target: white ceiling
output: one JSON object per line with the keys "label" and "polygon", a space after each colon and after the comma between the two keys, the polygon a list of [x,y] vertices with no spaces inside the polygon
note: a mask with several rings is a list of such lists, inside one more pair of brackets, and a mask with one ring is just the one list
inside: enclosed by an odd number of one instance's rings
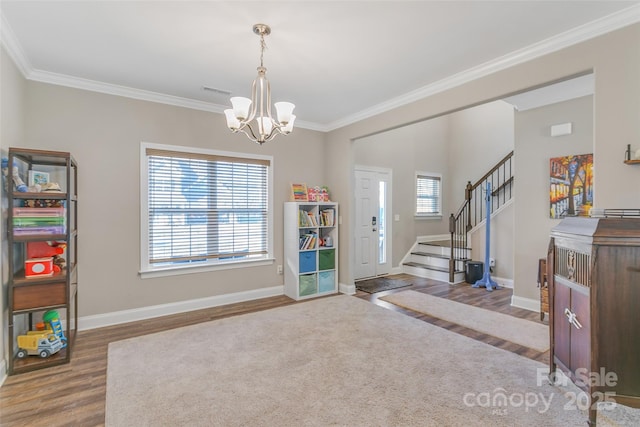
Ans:
{"label": "white ceiling", "polygon": [[624,26],[640,21],[640,1],[259,1],[26,1],[0,0],[2,42],[26,78],[218,112],[229,106],[228,96],[203,90],[204,86],[247,97],[259,63],[259,38],[251,32],[254,23],[266,23],[272,27],[264,58],[272,88],[273,101],[286,100],[296,104],[297,126],[328,131],[489,73]]}

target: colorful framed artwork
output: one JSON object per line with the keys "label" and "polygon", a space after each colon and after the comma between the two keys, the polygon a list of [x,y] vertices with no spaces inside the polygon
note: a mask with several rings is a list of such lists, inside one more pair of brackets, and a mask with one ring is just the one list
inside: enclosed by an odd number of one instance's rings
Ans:
{"label": "colorful framed artwork", "polygon": [[49,173],[32,170],[29,170],[28,177],[28,184],[29,186],[40,185],[48,184],[49,182]]}
{"label": "colorful framed artwork", "polygon": [[550,188],[549,192],[550,202],[550,218],[563,218],[567,216],[589,216],[593,201],[593,154],[584,154],[550,158]]}

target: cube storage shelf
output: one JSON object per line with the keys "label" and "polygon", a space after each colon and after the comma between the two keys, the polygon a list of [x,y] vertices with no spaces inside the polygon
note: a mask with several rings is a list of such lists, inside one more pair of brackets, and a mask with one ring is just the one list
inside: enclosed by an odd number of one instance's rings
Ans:
{"label": "cube storage shelf", "polygon": [[337,293],[338,269],[338,204],[330,202],[285,202],[284,222],[285,280],[284,289],[285,295],[297,300]]}
{"label": "cube storage shelf", "polygon": [[[77,333],[78,302],[77,297],[78,282],[77,271],[77,164],[71,153],[17,148],[11,147],[8,156],[8,225],[7,229],[9,265],[8,302],[8,350],[9,356],[8,375],[36,370],[69,362]],[[59,315],[54,332],[59,336],[64,335],[66,346],[57,352],[46,357],[32,354],[20,359],[16,356],[23,351],[18,346],[18,336],[27,334],[29,330],[35,330],[44,313],[54,309]],[[26,186],[30,176],[50,177],[50,182],[56,182],[60,189],[53,192],[42,191],[42,186]],[[54,270],[53,265],[54,256],[44,255],[35,259],[29,259],[28,255],[48,250],[55,247],[64,247],[64,253],[56,252],[63,260]],[[24,186],[14,188],[14,170],[20,180],[25,182]]]}

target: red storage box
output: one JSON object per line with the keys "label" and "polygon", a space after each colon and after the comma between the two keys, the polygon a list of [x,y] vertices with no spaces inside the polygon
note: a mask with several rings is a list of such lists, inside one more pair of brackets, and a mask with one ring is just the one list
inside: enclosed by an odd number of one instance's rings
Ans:
{"label": "red storage box", "polygon": [[50,276],[53,275],[53,257],[46,258],[37,258],[27,259],[25,262],[25,277],[29,278],[32,277]]}

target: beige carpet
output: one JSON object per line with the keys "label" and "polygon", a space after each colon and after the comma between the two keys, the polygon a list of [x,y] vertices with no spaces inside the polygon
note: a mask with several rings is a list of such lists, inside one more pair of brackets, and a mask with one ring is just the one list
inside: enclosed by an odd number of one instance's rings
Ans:
{"label": "beige carpet", "polygon": [[[565,393],[578,390],[569,386],[551,386],[543,379],[537,384],[538,370],[546,370],[544,365],[353,297],[338,295],[260,312],[237,316],[109,344],[107,381],[106,426],[416,426],[585,426],[586,412],[574,408]],[[639,425],[640,416],[619,406],[614,410],[600,413],[597,425]]]}
{"label": "beige carpet", "polygon": [[448,321],[487,334],[543,352],[550,348],[549,327],[544,324],[461,303],[410,290],[391,294],[380,299],[408,309]]}

